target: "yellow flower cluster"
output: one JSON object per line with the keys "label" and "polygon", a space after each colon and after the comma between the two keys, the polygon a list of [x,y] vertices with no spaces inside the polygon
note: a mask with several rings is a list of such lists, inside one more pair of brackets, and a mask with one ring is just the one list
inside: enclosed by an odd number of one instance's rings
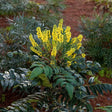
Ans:
{"label": "yellow flower cluster", "polygon": [[68,57],[72,55],[75,51],[76,49],[75,48],[71,48],[68,52],[67,50],[67,53],[66,53]]}
{"label": "yellow flower cluster", "polygon": [[81,54],[84,59],[86,55],[83,53]]}
{"label": "yellow flower cluster", "polygon": [[59,22],[58,28],[55,24],[53,27],[52,35],[53,41],[54,41],[58,42],[63,43],[63,36],[65,35],[62,34],[63,30],[62,26],[63,24],[63,20],[62,18]]}
{"label": "yellow flower cluster", "polygon": [[77,37],[80,42],[82,41],[83,37],[81,34]]}
{"label": "yellow flower cluster", "polygon": [[56,47],[53,47],[53,48],[51,52],[51,56],[54,56],[55,57],[57,53],[57,51]]}
{"label": "yellow flower cluster", "polygon": [[[57,62],[61,64],[61,63],[66,62],[66,65],[69,67],[76,57],[77,55],[76,51],[80,49],[82,45],[82,41],[83,37],[84,36],[80,35],[77,37],[71,39],[71,33],[70,31],[71,29],[68,25],[65,30],[64,28],[63,30],[63,20],[62,18],[59,22],[58,26],[56,25],[53,26],[53,29],[51,33],[50,30],[47,30],[41,31],[41,28],[39,27],[36,28],[37,34],[37,36],[39,40],[42,45],[42,47],[39,43],[38,45],[33,38],[34,37],[30,34],[29,38],[31,42],[32,46],[33,47],[30,47],[32,51],[36,53],[38,56],[43,57],[50,58],[49,61],[50,59],[50,64],[52,64],[52,65],[56,63]],[[80,55],[84,58],[85,58],[85,54],[83,53]],[[66,61],[61,62],[61,59],[65,59]]]}
{"label": "yellow flower cluster", "polygon": [[50,34],[50,30],[46,30],[42,32],[40,27],[36,27],[38,28],[36,29],[38,38],[42,40],[43,44],[44,43],[48,42],[48,39],[51,38]]}
{"label": "yellow flower cluster", "polygon": [[67,40],[65,41],[69,42],[71,37],[71,34],[70,29],[71,29],[68,25],[65,31],[66,36]]}

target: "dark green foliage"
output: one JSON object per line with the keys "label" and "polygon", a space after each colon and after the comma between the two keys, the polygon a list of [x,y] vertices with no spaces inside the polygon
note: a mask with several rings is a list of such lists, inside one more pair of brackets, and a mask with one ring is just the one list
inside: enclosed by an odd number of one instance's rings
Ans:
{"label": "dark green foliage", "polygon": [[5,73],[0,73],[0,84],[3,89],[3,91],[10,90],[13,92],[17,90],[18,92],[18,96],[19,94],[23,95],[27,94],[31,94],[35,92],[40,91],[40,89],[41,88],[37,87],[37,82],[29,80],[27,75],[30,71],[28,69],[24,68],[19,68],[17,72],[16,73],[14,69],[10,69],[9,71],[5,71]]}
{"label": "dark green foliage", "polygon": [[[5,109],[10,112],[11,111],[27,111],[28,109],[29,104],[32,109],[31,112],[35,111],[36,109],[41,112],[43,109],[47,112],[51,111],[51,112],[55,111],[59,112],[60,111],[67,111],[67,112],[71,111],[76,112],[83,109],[84,107],[87,111],[88,112],[93,111],[91,106],[89,102],[88,101],[95,97],[91,94],[93,93],[95,96],[99,94],[103,94],[103,91],[108,92],[108,91],[112,92],[112,85],[110,84],[96,84],[94,83],[94,79],[92,76],[87,83],[85,73],[91,70],[94,72],[99,70],[95,69],[96,68],[101,66],[97,63],[94,65],[92,61],[87,61],[82,69],[76,69],[79,65],[79,63],[75,63],[75,65],[72,65],[72,69],[68,68],[65,68],[57,66],[50,66],[49,62],[48,60],[40,59],[42,60],[36,62],[32,64],[31,68],[32,70],[31,74],[29,74],[30,79],[32,79],[32,81],[29,80],[20,76],[23,74],[19,74],[12,72],[9,71],[10,74],[8,79],[7,79],[8,84],[3,83],[2,86],[4,85],[5,89],[9,87],[10,83],[9,84],[10,80],[16,80],[13,78],[11,78],[11,76],[15,77],[17,79],[20,78],[19,82],[17,82],[16,86],[14,83],[11,87],[17,88],[21,88],[19,89],[24,92],[26,91],[30,95],[23,99],[21,99],[13,103]],[[1,81],[6,79],[2,77],[6,75],[1,75]],[[89,86],[85,85],[85,83],[87,84],[88,82]],[[34,104],[35,106],[32,105]]]}
{"label": "dark green foliage", "polygon": [[102,15],[96,15],[95,14],[94,19],[86,18],[82,18],[82,23],[80,27],[80,29],[82,33],[86,38],[85,42],[84,40],[84,44],[87,54],[88,54],[88,58],[90,59],[92,58],[94,60],[107,67],[112,67],[112,20],[111,16],[107,15],[109,14],[106,14]]}
{"label": "dark green foliage", "polygon": [[[73,70],[56,66],[54,66],[50,67],[46,60],[44,63],[43,61],[39,61],[41,62],[35,62],[31,67],[33,70],[30,76],[30,78],[37,82],[37,85],[42,85],[40,86],[44,87],[44,91],[48,96],[46,96],[48,99],[45,100],[45,96],[43,99],[45,101],[43,105],[46,105],[46,107],[44,107],[45,108],[49,110],[49,109],[53,111],[54,109],[54,108],[59,111],[60,110],[73,111],[75,112],[76,111],[80,109],[83,109],[84,106],[88,112],[90,111],[92,112],[92,108],[88,101],[90,99],[95,97],[90,94],[91,92],[95,95],[99,94],[103,94],[103,91],[107,92],[109,90],[111,93],[112,89],[112,85],[106,84],[94,84],[94,80],[90,79],[88,83],[91,85],[85,86],[84,86],[86,79],[83,77],[86,72],[86,71],[91,70],[91,66],[93,70],[93,66],[94,67],[92,62],[90,61],[87,62],[87,68],[85,68],[85,72],[81,72],[81,75],[77,72]],[[58,104],[61,107],[57,107],[57,105]],[[99,65],[96,64],[97,65],[96,69]],[[42,74],[46,74],[44,75],[42,77]],[[37,106],[38,110],[40,108]],[[63,105],[66,105],[64,108]],[[51,71],[52,69],[52,73],[51,75]],[[52,101],[52,105],[51,107],[51,103]],[[42,105],[41,108],[43,108],[43,107]],[[52,96],[49,96],[50,94]],[[95,73],[95,68],[94,71]],[[49,101],[50,99],[50,103]],[[53,102],[55,101],[55,103]],[[38,103],[36,104],[38,105]],[[50,89],[47,89],[48,88]]]}
{"label": "dark green foliage", "polygon": [[16,14],[16,13],[24,11],[27,5],[29,0],[1,0],[0,3],[0,15],[9,15]]}
{"label": "dark green foliage", "polygon": [[0,73],[0,83],[4,91],[7,89],[9,90],[13,88],[15,86],[19,84],[24,83],[24,85],[22,86],[31,85],[31,82],[29,81],[24,73],[19,74],[14,71],[14,69],[9,69],[11,70],[4,72],[6,73]]}
{"label": "dark green foliage", "polygon": [[[93,111],[91,106],[89,102],[88,101],[94,97],[92,94],[91,96],[92,92],[94,95],[103,94],[103,91],[107,92],[110,91],[111,93],[112,89],[112,85],[110,84],[94,84],[94,81],[91,81],[91,84],[89,79],[90,86],[89,84],[88,86],[86,85],[84,86],[86,80],[79,74],[77,73],[73,73],[73,70],[67,69],[65,68],[51,67],[42,62],[36,62],[38,63],[34,63],[31,68],[35,68],[33,70],[37,69],[41,67],[43,69],[39,74],[38,71],[36,76],[36,72],[32,73],[34,72],[31,73],[31,78],[34,74],[35,77],[32,78],[34,79],[33,81],[37,82],[37,85],[42,85],[40,86],[45,88],[43,90],[41,87],[41,92],[34,93],[30,95],[23,99],[17,101],[11,104],[11,106],[9,106],[5,109],[10,112],[9,110],[15,111],[16,110],[20,111],[20,112],[24,110],[25,111],[27,111],[27,106],[32,106],[31,104],[35,104],[35,108],[33,105],[32,112],[37,109],[37,110],[41,112],[44,108],[47,112],[51,111],[52,112],[56,111],[58,112],[63,110],[68,112],[71,111],[76,112],[81,109],[86,108],[87,112],[91,112]],[[53,74],[49,77],[50,72],[48,73],[46,69],[49,66],[51,70],[52,69]],[[39,77],[41,76],[41,72],[42,73],[46,73],[44,77]],[[46,79],[50,82],[45,85]],[[54,86],[45,86],[51,84]],[[44,80],[42,80],[40,82],[40,78]],[[46,77],[48,77],[47,78],[43,78]],[[24,86],[24,81],[23,84]],[[44,82],[41,82],[42,81]]]}
{"label": "dark green foliage", "polygon": [[5,55],[4,53],[2,57],[1,55],[0,66],[1,71],[5,71],[11,69],[12,68],[17,70],[19,67],[25,68],[29,68],[30,67],[32,62],[38,60],[38,57],[34,55],[30,55],[26,52],[24,52],[20,50],[16,51],[10,52],[7,52]]}

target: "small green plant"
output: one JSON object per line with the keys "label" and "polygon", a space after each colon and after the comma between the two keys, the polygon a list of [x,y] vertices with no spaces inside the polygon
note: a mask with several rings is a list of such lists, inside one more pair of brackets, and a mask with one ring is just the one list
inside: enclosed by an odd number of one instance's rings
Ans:
{"label": "small green plant", "polygon": [[104,76],[108,78],[112,78],[112,69],[106,68],[106,67],[101,70],[101,72],[100,70],[98,74],[102,77],[104,77]]}

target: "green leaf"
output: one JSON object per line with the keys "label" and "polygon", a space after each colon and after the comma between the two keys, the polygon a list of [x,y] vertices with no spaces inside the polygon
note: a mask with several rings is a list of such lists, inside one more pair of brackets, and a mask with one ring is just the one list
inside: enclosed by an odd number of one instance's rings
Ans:
{"label": "green leaf", "polygon": [[40,80],[41,78],[40,84],[45,87],[52,87],[52,85],[49,80],[45,74],[40,74],[42,75],[39,75]]}
{"label": "green leaf", "polygon": [[61,85],[62,88],[64,84],[65,86],[66,84],[66,82],[62,82]]}
{"label": "green leaf", "polygon": [[61,75],[57,75],[53,77],[53,80],[55,80],[59,78],[65,78]]}
{"label": "green leaf", "polygon": [[49,76],[49,66],[46,66],[42,69],[44,69],[44,72],[46,76]]}
{"label": "green leaf", "polygon": [[93,110],[92,106],[88,103],[84,104],[86,105],[87,109],[88,112],[93,112]]}
{"label": "green leaf", "polygon": [[39,75],[43,73],[43,68],[39,67],[36,67],[32,72],[30,76],[30,79],[34,79],[35,78]]}
{"label": "green leaf", "polygon": [[61,78],[57,80],[55,86],[62,83],[63,82],[67,81],[66,80],[62,78]]}
{"label": "green leaf", "polygon": [[67,83],[65,87],[67,91],[70,98],[71,99],[72,99],[74,90],[74,86],[68,83],[68,85]]}
{"label": "green leaf", "polygon": [[33,63],[30,68],[41,67],[43,67],[43,65],[38,63]]}
{"label": "green leaf", "polygon": [[50,66],[49,69],[49,76],[47,77],[51,78],[53,74],[53,70]]}

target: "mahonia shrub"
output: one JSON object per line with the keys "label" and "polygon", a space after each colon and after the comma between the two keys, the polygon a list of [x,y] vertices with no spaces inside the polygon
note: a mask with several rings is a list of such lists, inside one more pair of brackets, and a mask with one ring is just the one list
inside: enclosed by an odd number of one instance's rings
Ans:
{"label": "mahonia shrub", "polygon": [[[4,111],[9,111],[15,112],[15,110],[24,111],[28,111],[28,109],[29,105],[33,107],[33,108],[32,112],[34,112],[34,110],[41,112],[43,111],[48,112],[58,112],[62,111],[71,112],[76,112],[82,109],[83,111],[84,109],[88,112],[93,112],[92,106],[90,104],[89,99],[95,98],[94,97],[94,95],[97,96],[99,92],[99,94],[103,94],[103,89],[106,93],[109,89],[110,93],[112,90],[112,85],[110,84],[100,84],[94,81],[95,80],[96,80],[94,75],[93,77],[93,73],[97,71],[100,67],[100,65],[91,61],[86,61],[85,58],[86,55],[83,51],[82,42],[83,36],[81,35],[77,36],[79,37],[71,38],[71,36],[70,27],[68,26],[65,28],[61,27],[63,26],[63,20],[62,18],[59,22],[58,26],[56,25],[53,26],[52,32],[50,32],[50,30],[45,29],[47,30],[41,31],[41,27],[37,27],[36,32],[37,30],[37,39],[32,36],[34,35],[30,34],[29,38],[31,42],[32,46],[29,48],[38,56],[38,60],[33,63],[30,68],[32,72],[29,72],[28,76],[31,82],[35,86],[30,86],[35,88],[35,93],[31,94],[24,98],[12,103],[10,107],[9,105]],[[88,72],[92,77],[91,76],[89,80],[86,80],[86,76]],[[24,81],[22,84],[24,85]],[[38,85],[38,90],[37,88]]]}
{"label": "mahonia shrub", "polygon": [[41,58],[43,58],[49,61],[50,65],[56,65],[64,67],[68,66],[69,68],[72,63],[75,63],[75,59],[80,58],[85,58],[85,54],[80,51],[79,53],[80,48],[81,49],[82,44],[81,42],[83,37],[84,36],[80,35],[79,36],[75,38],[71,38],[71,34],[70,29],[71,29],[68,25],[65,30],[64,28],[63,30],[62,26],[63,24],[63,19],[61,19],[58,26],[54,25],[53,28],[52,32],[49,31],[51,30],[47,30],[41,31],[41,28],[39,27],[38,26],[36,30],[37,32],[38,42],[35,41],[31,33],[29,37],[29,38],[31,42],[32,46],[29,48],[34,52]]}

